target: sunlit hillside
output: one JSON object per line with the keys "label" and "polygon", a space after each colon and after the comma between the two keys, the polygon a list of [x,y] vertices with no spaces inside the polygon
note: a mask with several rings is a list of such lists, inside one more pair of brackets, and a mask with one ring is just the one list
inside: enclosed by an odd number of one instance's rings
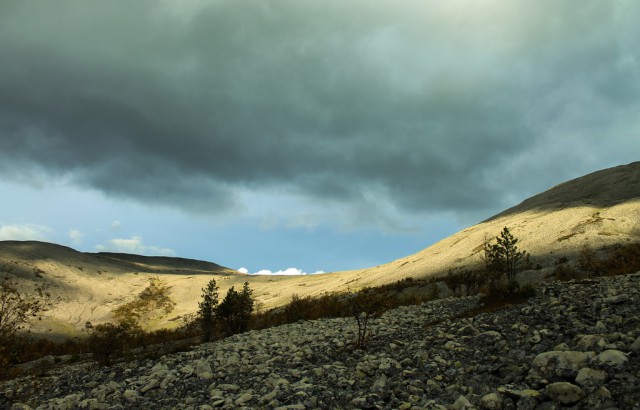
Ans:
{"label": "sunlit hillside", "polygon": [[305,296],[392,283],[405,278],[420,278],[445,274],[453,268],[479,265],[483,242],[496,236],[506,225],[519,240],[520,247],[530,252],[533,264],[538,266],[540,272],[550,271],[559,257],[574,255],[586,246],[596,249],[640,241],[640,161],[627,165],[604,170],[561,184],[491,218],[468,228],[417,253],[389,263],[367,269],[308,276],[251,276],[208,262],[174,258],[102,253],[98,254],[82,253],[66,247],[42,242],[0,241],[0,268],[2,274],[18,279],[26,289],[34,283],[46,284],[53,297],[53,304],[43,320],[34,322],[33,331],[37,333],[69,335],[82,333],[86,322],[99,323],[113,320],[113,310],[135,299],[149,284],[149,278],[157,277],[167,286],[175,307],[167,314],[160,314],[145,325],[150,329],[178,326],[183,317],[196,311],[202,288],[214,277],[223,293],[232,286],[239,288],[245,280],[249,282],[260,308],[265,309],[282,305],[290,301],[293,295]]}

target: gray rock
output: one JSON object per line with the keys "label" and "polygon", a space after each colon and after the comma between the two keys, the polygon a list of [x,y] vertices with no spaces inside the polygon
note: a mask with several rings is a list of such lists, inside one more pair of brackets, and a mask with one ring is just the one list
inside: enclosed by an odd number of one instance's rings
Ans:
{"label": "gray rock", "polygon": [[532,410],[536,409],[538,404],[536,399],[530,396],[526,396],[519,398],[516,404],[516,409],[519,410]]}
{"label": "gray rock", "polygon": [[585,397],[584,391],[579,387],[570,383],[566,382],[558,382],[550,384],[546,387],[546,393],[548,397],[555,401],[565,404],[569,405],[577,403]]}
{"label": "gray rock", "polygon": [[385,374],[381,374],[376,380],[373,385],[373,389],[378,390],[384,390],[387,386],[388,382],[388,378]]}
{"label": "gray rock", "polygon": [[235,405],[243,405],[248,403],[254,399],[254,398],[253,394],[249,393],[243,393],[234,401]]}
{"label": "gray rock", "polygon": [[538,372],[544,376],[557,375],[563,373],[564,371],[577,372],[580,368],[585,367],[591,359],[595,357],[595,352],[564,351],[548,351],[550,352],[539,353],[534,359],[532,365]]}
{"label": "gray rock", "polygon": [[195,366],[195,370],[197,377],[207,379],[212,379],[213,377],[211,366],[209,362],[205,360],[200,360],[196,362]]}
{"label": "gray rock", "polygon": [[502,340],[502,336],[499,332],[495,331],[486,331],[477,335],[475,338],[477,342],[483,345],[489,345],[494,344]]}
{"label": "gray rock", "polygon": [[234,392],[240,390],[240,388],[238,385],[234,384],[221,384],[218,386],[216,386],[220,389],[224,391],[230,392]]}
{"label": "gray rock", "polygon": [[601,385],[605,382],[606,378],[606,372],[590,368],[582,368],[578,373],[575,380],[577,384],[586,387],[597,387]]}
{"label": "gray rock", "polygon": [[161,389],[165,389],[175,381],[177,380],[177,377],[176,376],[172,374],[168,374],[160,383],[160,387]]}
{"label": "gray rock", "polygon": [[539,332],[536,331],[529,339],[529,342],[533,344],[537,344],[541,342],[542,338],[542,337]]}
{"label": "gray rock", "polygon": [[79,407],[79,408],[83,409],[92,410],[106,410],[110,408],[111,406],[107,403],[100,402],[98,399],[92,398],[90,399],[86,399],[80,402]]}
{"label": "gray rock", "polygon": [[609,349],[611,350],[606,350],[598,355],[595,360],[598,364],[609,367],[614,368],[620,368],[624,366],[629,360],[627,356],[622,352],[618,350]]}
{"label": "gray rock", "polygon": [[494,393],[490,393],[483,396],[480,400],[479,404],[482,409],[493,410],[501,410],[503,407],[503,400],[498,394]]}
{"label": "gray rock", "polygon": [[140,392],[144,394],[145,393],[150,390],[155,389],[160,387],[160,382],[156,379],[151,379],[146,385],[140,389]]}
{"label": "gray rock", "polygon": [[212,407],[214,407],[214,408],[223,406],[226,402],[226,400],[222,399],[217,399],[212,402]]}
{"label": "gray rock", "polygon": [[126,400],[130,401],[134,401],[139,398],[137,391],[130,389],[128,389],[124,391],[123,396]]}
{"label": "gray rock", "polygon": [[541,394],[539,391],[531,389],[526,388],[524,389],[514,388],[507,386],[501,386],[496,390],[500,393],[506,396],[511,396],[511,397],[519,399],[523,397],[527,397],[536,398],[540,396]]}
{"label": "gray rock", "polygon": [[584,351],[593,351],[600,352],[604,350],[606,346],[605,340],[599,335],[578,335],[576,344],[579,350]]}
{"label": "gray rock", "polygon": [[633,343],[629,346],[630,350],[636,354],[640,354],[640,336],[638,337],[637,337]]}
{"label": "gray rock", "polygon": [[475,408],[465,396],[459,396],[453,404],[452,407],[455,410],[470,410]]}

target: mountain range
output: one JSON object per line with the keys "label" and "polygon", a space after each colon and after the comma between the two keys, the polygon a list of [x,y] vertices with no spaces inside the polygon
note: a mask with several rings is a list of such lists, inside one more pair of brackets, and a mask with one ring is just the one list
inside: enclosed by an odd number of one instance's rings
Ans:
{"label": "mountain range", "polygon": [[202,288],[214,277],[223,295],[232,286],[238,288],[248,281],[261,308],[277,307],[289,302],[292,296],[315,296],[328,292],[337,292],[393,283],[406,278],[425,278],[445,275],[453,269],[480,265],[484,241],[496,237],[505,225],[520,240],[519,246],[530,253],[532,261],[541,275],[551,271],[559,257],[572,258],[586,246],[598,251],[620,244],[640,242],[640,161],[603,170],[566,182],[525,200],[521,203],[412,255],[381,265],[365,269],[307,276],[265,276],[247,275],[211,262],[169,257],[153,257],[116,253],[83,253],[61,245],[32,241],[0,241],[0,274],[14,278],[24,287],[36,284],[46,284],[52,296],[52,305],[42,321],[33,322],[32,331],[41,334],[70,336],[80,334],[86,322],[99,323],[113,320],[114,309],[135,299],[148,286],[150,278],[157,277],[169,287],[171,299],[176,303],[172,311],[147,323],[148,330],[179,325],[181,318],[196,311]]}

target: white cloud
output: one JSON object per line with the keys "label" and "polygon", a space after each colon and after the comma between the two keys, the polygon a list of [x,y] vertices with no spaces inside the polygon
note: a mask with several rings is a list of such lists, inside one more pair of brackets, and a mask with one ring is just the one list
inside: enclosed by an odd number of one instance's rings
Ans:
{"label": "white cloud", "polygon": [[119,230],[121,227],[121,222],[117,220],[113,220],[115,221],[112,221],[111,226],[110,226],[112,230]]}
{"label": "white cloud", "polygon": [[20,225],[15,224],[11,225],[4,225],[0,226],[0,240],[46,240],[49,233],[51,233],[51,229],[45,226],[30,224],[26,224]]}
{"label": "white cloud", "polygon": [[146,245],[142,242],[142,238],[139,236],[133,236],[129,239],[118,238],[109,240],[104,244],[95,246],[97,251],[104,252],[118,252],[143,255],[168,256],[175,256],[176,254],[172,249]]}
{"label": "white cloud", "polygon": [[[288,269],[276,271],[274,273],[273,271],[264,269],[254,273],[249,274],[256,275],[276,275],[289,276],[308,275],[321,274],[326,273],[322,270],[310,273],[305,272],[297,268],[288,268]],[[240,268],[237,272],[248,274],[248,270],[245,268]]]}
{"label": "white cloud", "polygon": [[73,229],[71,229],[68,234],[70,239],[71,239],[73,244],[76,245],[81,244],[84,236],[86,236],[81,231]]}

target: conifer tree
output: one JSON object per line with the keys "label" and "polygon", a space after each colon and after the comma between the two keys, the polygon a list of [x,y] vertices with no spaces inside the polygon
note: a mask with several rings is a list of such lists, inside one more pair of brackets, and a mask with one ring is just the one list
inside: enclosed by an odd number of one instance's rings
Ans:
{"label": "conifer tree", "polygon": [[210,341],[212,336],[214,324],[214,320],[218,306],[219,299],[218,292],[218,288],[215,279],[211,279],[205,288],[203,288],[202,301],[198,303],[199,309],[198,314],[202,331],[203,339],[204,343]]}
{"label": "conifer tree", "polygon": [[225,297],[217,309],[216,316],[226,329],[229,334],[234,334],[243,332],[247,330],[253,309],[254,305],[254,301],[252,291],[249,287],[249,283],[245,281],[242,291],[238,292],[232,286],[228,291]]}
{"label": "conifer tree", "polygon": [[491,269],[498,272],[506,274],[508,281],[511,283],[515,281],[515,277],[522,263],[528,256],[526,251],[519,251],[517,245],[518,239],[513,236],[507,227],[504,227],[500,235],[496,239],[496,244],[488,244],[485,246],[486,258]]}

